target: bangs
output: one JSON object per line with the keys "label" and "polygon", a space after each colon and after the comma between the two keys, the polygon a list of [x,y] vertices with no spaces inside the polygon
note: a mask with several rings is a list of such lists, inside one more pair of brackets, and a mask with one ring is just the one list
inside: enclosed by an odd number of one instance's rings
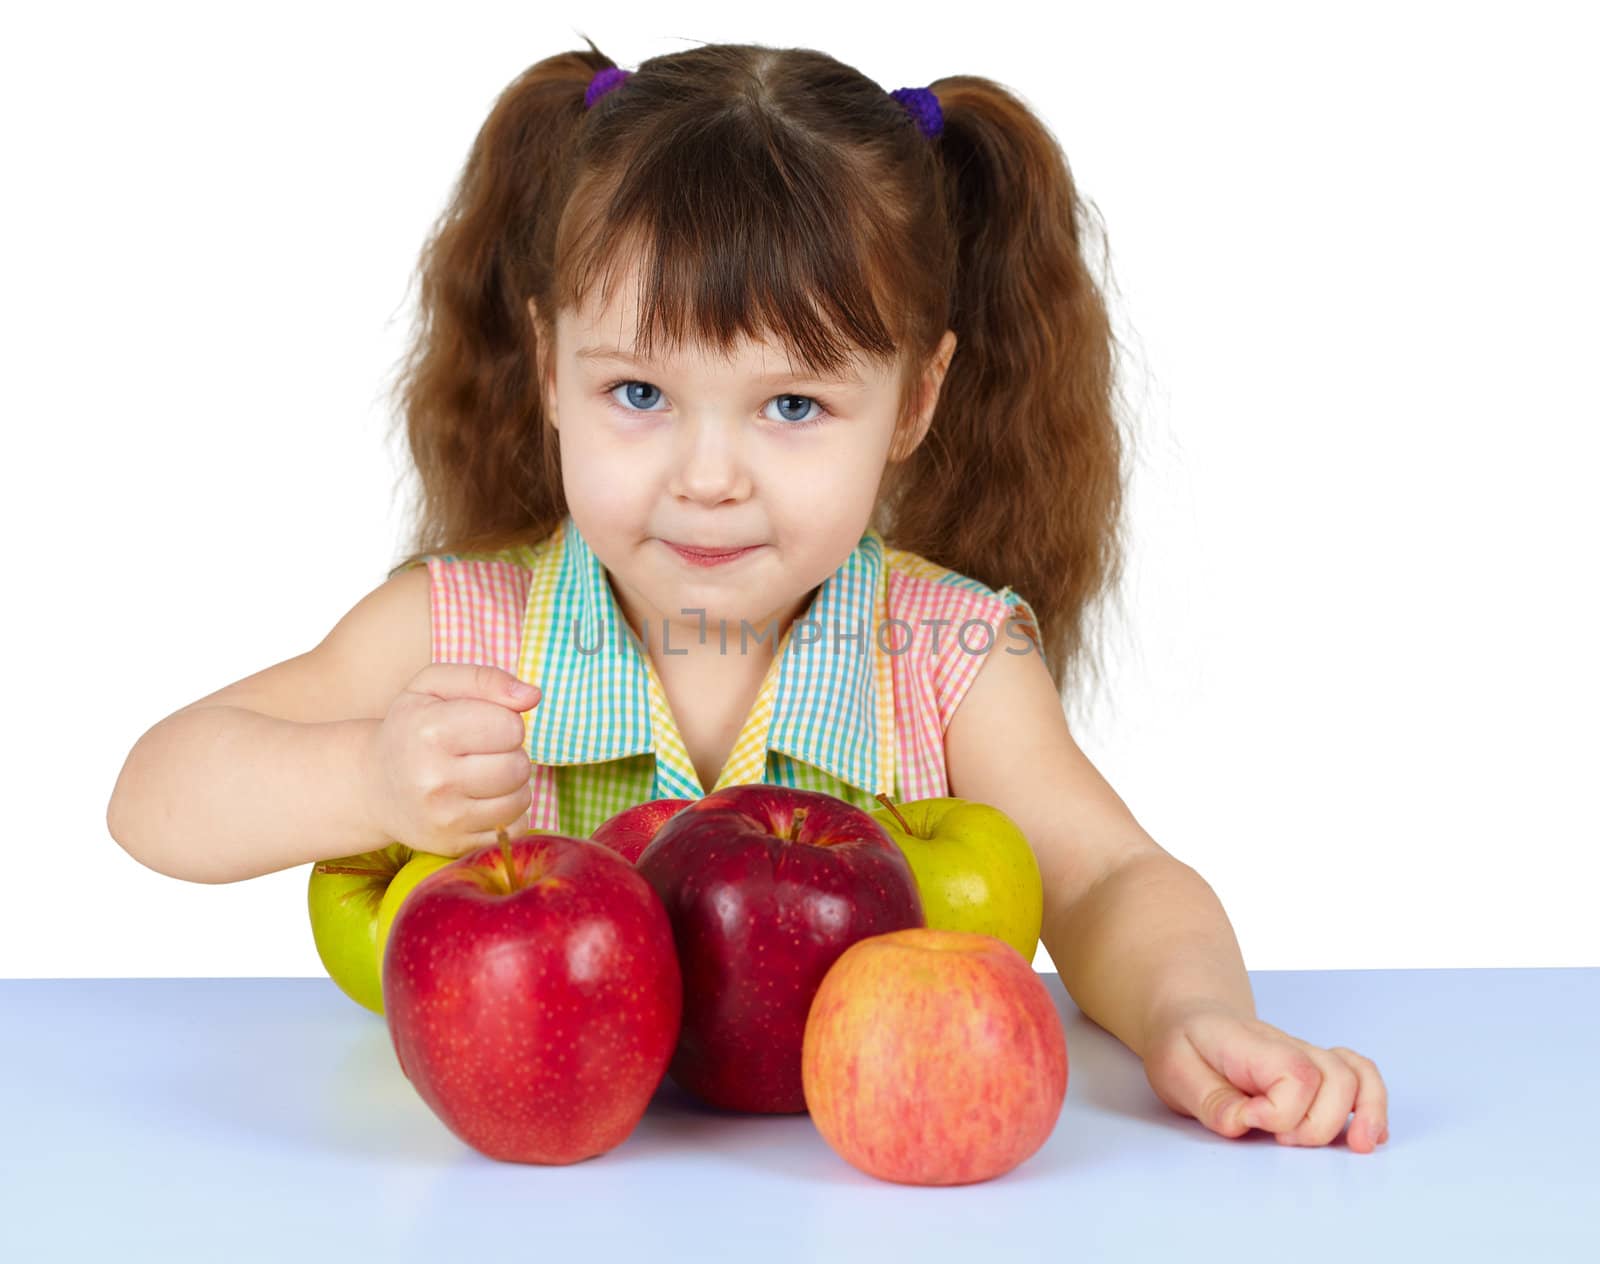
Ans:
{"label": "bangs", "polygon": [[[600,307],[608,309],[621,276],[634,271],[638,284],[634,354],[648,359],[693,342],[731,356],[742,338],[771,342],[785,350],[797,370],[823,378],[847,373],[858,355],[890,365],[905,337],[904,322],[888,307],[871,256],[877,234],[859,230],[875,218],[868,191],[836,162],[823,171],[801,144],[769,130],[752,143],[748,120],[725,119],[721,128],[713,121],[655,151],[607,165],[573,192],[555,239],[557,307],[577,310],[599,289]],[[889,216],[876,214],[880,231]]]}

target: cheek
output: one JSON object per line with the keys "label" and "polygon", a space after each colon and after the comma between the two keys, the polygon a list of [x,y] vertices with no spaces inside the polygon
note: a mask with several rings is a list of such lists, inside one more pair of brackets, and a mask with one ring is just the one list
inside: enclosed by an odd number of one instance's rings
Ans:
{"label": "cheek", "polygon": [[885,448],[875,437],[859,432],[851,433],[841,429],[831,434],[787,436],[761,447],[758,477],[766,495],[780,497],[792,514],[805,518],[849,508],[874,497],[885,466]]}
{"label": "cheek", "polygon": [[877,472],[868,467],[843,468],[837,462],[816,468],[792,463],[762,483],[759,496],[773,538],[780,542],[789,567],[806,572],[817,569],[824,579],[856,546],[871,517],[878,484]]}
{"label": "cheek", "polygon": [[[611,518],[633,501],[646,498],[654,481],[653,452],[635,435],[630,435],[603,417],[572,410],[565,414],[560,440],[562,455],[562,480],[568,504],[604,504],[611,507]],[[627,477],[617,477],[626,469]]]}

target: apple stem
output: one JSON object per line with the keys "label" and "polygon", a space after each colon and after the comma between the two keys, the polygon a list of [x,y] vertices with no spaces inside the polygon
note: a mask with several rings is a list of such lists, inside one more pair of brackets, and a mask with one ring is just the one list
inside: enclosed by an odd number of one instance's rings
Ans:
{"label": "apple stem", "polygon": [[792,819],[788,837],[790,841],[795,841],[798,837],[800,829],[808,813],[808,808],[803,807],[797,809]]}
{"label": "apple stem", "polygon": [[361,875],[377,877],[392,876],[394,871],[389,869],[379,869],[367,867],[333,865],[319,862],[315,866],[315,872],[322,874],[355,875]]}
{"label": "apple stem", "polygon": [[508,892],[516,889],[516,880],[507,831],[502,825],[496,830],[501,857],[505,867],[507,887]]}
{"label": "apple stem", "polygon": [[915,837],[920,837],[917,831],[913,829],[895,806],[887,794],[880,793],[875,796],[895,818],[899,823],[902,829],[909,835]]}

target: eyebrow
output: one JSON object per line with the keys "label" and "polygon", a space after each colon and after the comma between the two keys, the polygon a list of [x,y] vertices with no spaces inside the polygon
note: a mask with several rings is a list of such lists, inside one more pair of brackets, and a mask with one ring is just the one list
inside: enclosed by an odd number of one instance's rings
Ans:
{"label": "eyebrow", "polygon": [[[832,382],[842,382],[865,387],[865,382],[859,374],[853,371],[843,371],[835,377],[815,376],[803,373],[780,372],[759,376],[753,380],[763,382],[779,382],[792,381],[825,383]],[[651,361],[639,359],[627,353],[613,348],[594,346],[581,348],[576,353],[579,359],[593,361],[610,361],[642,367],[659,367]]]}

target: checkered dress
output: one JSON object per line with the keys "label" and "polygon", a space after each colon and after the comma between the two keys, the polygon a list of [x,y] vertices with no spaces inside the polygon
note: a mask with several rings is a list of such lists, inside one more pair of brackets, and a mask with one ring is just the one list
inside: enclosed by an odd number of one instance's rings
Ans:
{"label": "checkered dress", "polygon": [[[822,791],[867,809],[881,806],[873,795],[887,792],[897,803],[949,794],[942,735],[988,652],[1020,652],[1023,633],[1040,649],[1036,618],[1027,602],[1008,588],[998,591],[912,553],[890,547],[870,528],[838,570],[820,586],[806,612],[785,631],[716,786],[759,782]],[[490,663],[542,688],[542,700],[524,714],[532,793],[530,827],[586,837],[609,816],[651,798],[701,798],[706,792],[690,759],[652,659],[627,624],[601,564],[569,516],[544,541],[491,553],[431,554],[415,563],[429,568],[433,662]],[[729,628],[726,653],[739,653],[737,630]]]}

